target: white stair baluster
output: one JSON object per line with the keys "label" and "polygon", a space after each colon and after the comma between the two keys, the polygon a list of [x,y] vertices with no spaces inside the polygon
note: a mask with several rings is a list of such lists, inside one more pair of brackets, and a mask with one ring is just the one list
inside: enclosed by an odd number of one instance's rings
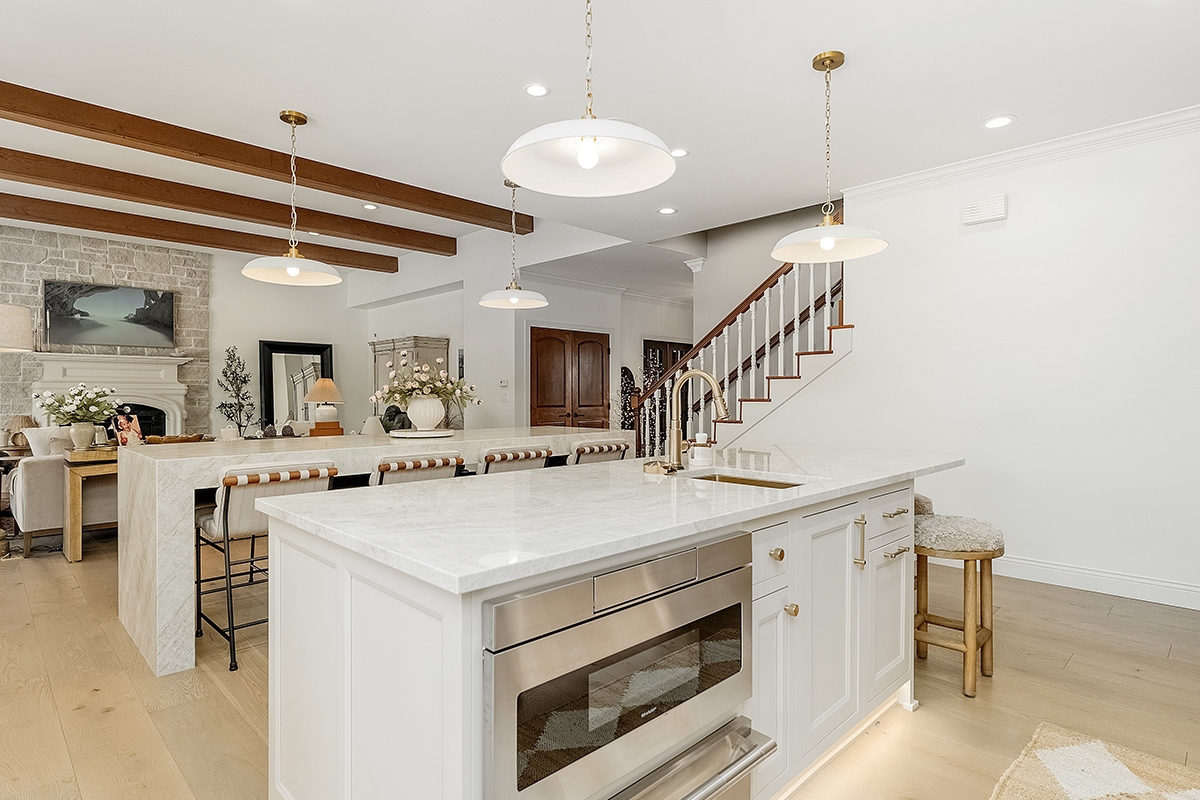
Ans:
{"label": "white stair baluster", "polygon": [[831,273],[831,265],[828,261],[825,265],[825,329],[822,334],[823,338],[828,334],[828,346],[821,349],[832,349],[832,333],[827,328],[833,324],[832,317],[832,296]]}
{"label": "white stair baluster", "polygon": [[[700,387],[700,394],[696,399],[698,403],[696,415],[696,423],[697,427],[696,434],[704,425],[704,415],[705,411],[704,392],[708,384],[696,382]],[[699,369],[705,371],[705,352],[707,345],[699,353]]]}
{"label": "white stair baluster", "polygon": [[816,329],[815,306],[815,264],[809,264],[809,311],[808,324],[809,328],[808,345],[808,351],[815,351],[815,335]]}
{"label": "white stair baluster", "polygon": [[[794,298],[794,319],[793,342],[792,351],[797,352],[800,350],[800,316],[801,311],[800,300],[800,273],[801,265],[795,264],[793,268]],[[796,370],[795,375],[800,376],[799,359],[796,355],[791,357],[795,360]]]}
{"label": "white stair baluster", "polygon": [[[764,376],[770,374],[770,347],[771,339],[770,330],[771,324],[770,299],[771,287],[768,287],[764,295],[764,357],[762,371]],[[766,383],[764,378],[763,382],[764,390]]]}
{"label": "white stair baluster", "polygon": [[757,331],[756,318],[756,311],[757,301],[752,301],[750,307],[750,374],[749,397],[758,397],[757,381],[756,336]]}
{"label": "white stair baluster", "polygon": [[786,333],[786,293],[785,295],[787,273],[781,276],[779,283],[779,334],[778,357],[778,370],[777,374],[782,377],[786,375],[784,356]]}
{"label": "white stair baluster", "polygon": [[[744,314],[739,314],[737,321],[738,329],[737,346],[736,350],[737,360],[735,367],[735,371],[737,374],[737,385],[734,394],[734,403],[736,404],[739,398],[744,395],[744,390],[743,377],[744,373],[743,336],[743,320]],[[737,418],[741,418],[739,414]]]}

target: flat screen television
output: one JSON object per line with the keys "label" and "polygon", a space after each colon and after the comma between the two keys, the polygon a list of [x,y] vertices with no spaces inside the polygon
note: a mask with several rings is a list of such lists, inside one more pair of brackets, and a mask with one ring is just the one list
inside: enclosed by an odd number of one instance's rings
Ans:
{"label": "flat screen television", "polygon": [[174,292],[120,286],[109,286],[46,280],[44,284],[45,336],[47,344],[78,345],[106,345],[160,348],[174,348]]}

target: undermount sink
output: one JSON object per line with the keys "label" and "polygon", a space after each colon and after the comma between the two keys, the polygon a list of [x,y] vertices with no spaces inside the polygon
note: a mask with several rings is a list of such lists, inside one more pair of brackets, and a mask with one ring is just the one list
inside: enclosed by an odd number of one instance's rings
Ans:
{"label": "undermount sink", "polygon": [[730,483],[776,489],[784,489],[804,485],[799,483],[785,482],[735,476],[718,473],[695,477],[692,479],[723,483]]}

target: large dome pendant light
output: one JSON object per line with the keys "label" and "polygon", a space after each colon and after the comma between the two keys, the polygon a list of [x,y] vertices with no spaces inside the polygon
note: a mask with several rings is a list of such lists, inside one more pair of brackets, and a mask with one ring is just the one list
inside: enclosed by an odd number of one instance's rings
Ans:
{"label": "large dome pendant light", "polygon": [[291,126],[291,155],[290,159],[291,181],[291,221],[288,253],[281,256],[269,256],[256,258],[247,263],[242,270],[243,276],[256,280],[269,283],[298,286],[328,286],[342,282],[341,275],[332,267],[320,262],[304,258],[298,251],[296,201],[296,127],[307,123],[307,117],[299,111],[285,110],[280,112],[280,119]]}
{"label": "large dome pendant light", "polygon": [[487,293],[479,300],[479,305],[490,308],[509,309],[527,309],[544,307],[549,304],[544,295],[534,291],[523,290],[518,284],[518,273],[516,263],[516,243],[517,239],[516,220],[516,192],[518,185],[507,179],[504,184],[512,190],[512,240],[511,253],[512,275],[510,284],[506,289]]}
{"label": "large dome pendant light", "polygon": [[864,226],[837,224],[833,219],[834,206],[831,200],[830,165],[830,101],[831,72],[844,63],[845,55],[837,50],[818,54],[813,60],[813,68],[825,73],[826,201],[822,208],[824,219],[820,225],[791,233],[780,240],[772,250],[772,257],[782,262],[803,263],[820,263],[844,261],[875,254],[886,248],[888,243],[878,231]]}
{"label": "large dome pendant light", "polygon": [[591,0],[586,1],[586,109],[581,119],[555,122],[533,129],[516,140],[503,158],[501,166],[505,177],[527,189],[547,194],[574,197],[608,197],[644,191],[669,180],[676,168],[675,159],[664,142],[654,134],[629,122],[597,119],[593,113],[592,74],[592,19]]}

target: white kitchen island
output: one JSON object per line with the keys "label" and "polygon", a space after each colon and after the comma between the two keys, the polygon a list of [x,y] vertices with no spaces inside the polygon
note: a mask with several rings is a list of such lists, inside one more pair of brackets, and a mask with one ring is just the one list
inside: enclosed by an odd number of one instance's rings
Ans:
{"label": "white kitchen island", "polygon": [[[755,800],[787,795],[787,790],[898,698],[912,709],[912,480],[965,463],[960,457],[942,454],[860,452],[823,446],[781,446],[768,453],[718,452],[716,467],[663,476],[644,474],[635,460],[259,500],[257,506],[271,517],[270,652],[270,789],[273,800],[405,798],[479,800],[521,795],[489,785],[492,712],[486,713],[485,647],[496,634],[486,610],[494,602],[531,595],[546,586],[575,586],[583,576],[662,558],[661,564],[751,531],[745,562],[752,562],[752,610],[746,611],[753,644],[743,663],[753,674],[753,696],[737,708],[779,748],[755,768],[749,788]],[[604,790],[578,793],[565,783],[546,795],[578,800],[609,797],[658,764],[647,763],[627,774],[615,773]],[[712,473],[798,484],[787,489],[696,479]],[[674,709],[633,731],[665,732]],[[692,741],[655,743],[677,755]]]}
{"label": "white kitchen island", "polygon": [[331,461],[343,476],[372,473],[382,457],[457,450],[469,465],[478,461],[485,450],[493,448],[549,448],[557,455],[566,455],[575,441],[622,438],[632,443],[633,432],[542,426],[538,427],[455,430],[450,437],[430,439],[399,439],[386,436],[339,436],[255,439],[177,444],[160,444],[118,449],[118,495],[119,549],[118,608],[120,620],[156,675],[161,676],[195,667],[194,516],[195,490],[217,487],[224,469],[245,464],[273,465],[309,461]]}

